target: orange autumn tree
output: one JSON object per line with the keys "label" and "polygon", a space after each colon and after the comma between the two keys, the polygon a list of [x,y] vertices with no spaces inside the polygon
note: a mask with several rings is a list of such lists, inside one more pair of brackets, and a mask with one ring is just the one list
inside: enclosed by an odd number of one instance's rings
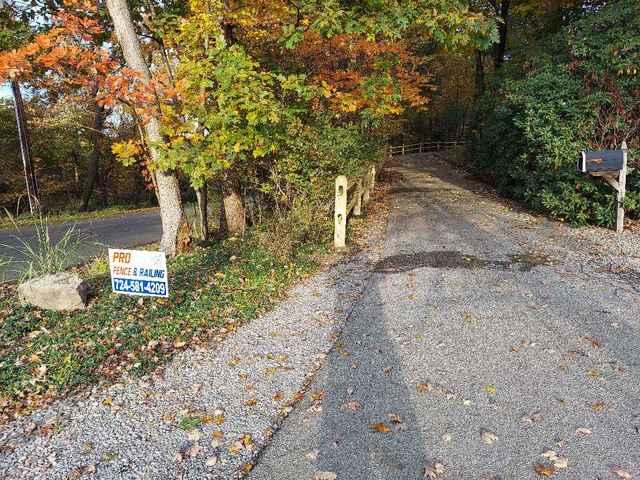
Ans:
{"label": "orange autumn tree", "polygon": [[27,42],[17,48],[0,53],[0,81],[9,79],[18,82],[28,83],[42,92],[46,92],[50,103],[71,104],[85,104],[93,114],[91,124],[86,126],[91,129],[90,137],[93,147],[88,159],[88,164],[83,188],[81,209],[86,210],[97,178],[103,125],[108,112],[100,102],[100,97],[104,91],[103,86],[106,76],[117,68],[118,64],[112,58],[107,49],[102,46],[108,37],[98,19],[97,12],[94,7],[77,2],[65,4],[64,10],[55,10],[50,12],[47,30],[34,36]]}
{"label": "orange autumn tree", "polygon": [[[139,120],[145,129],[157,108],[157,93],[153,84],[145,80],[138,71],[126,67],[113,43],[112,28],[105,18],[103,10],[98,9],[94,3],[81,0],[68,0],[51,14],[48,29],[17,49],[3,53],[0,57],[0,77],[19,77],[38,87],[60,92],[65,88],[89,91],[94,100],[95,120],[92,130],[97,146],[107,110],[122,105]],[[183,224],[183,214],[177,179],[173,172],[153,171],[163,224],[162,248],[169,254],[174,254],[178,248],[178,232]],[[97,148],[91,157],[85,192],[90,192],[97,173]],[[87,206],[90,195],[83,195],[83,208]]]}

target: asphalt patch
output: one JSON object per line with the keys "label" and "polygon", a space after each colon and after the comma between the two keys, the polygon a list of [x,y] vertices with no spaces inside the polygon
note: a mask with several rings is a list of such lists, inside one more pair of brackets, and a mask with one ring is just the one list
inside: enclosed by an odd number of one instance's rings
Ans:
{"label": "asphalt patch", "polygon": [[473,255],[465,254],[460,251],[446,250],[438,250],[396,255],[385,258],[378,262],[374,270],[375,272],[388,274],[401,273],[421,268],[456,269],[476,270],[481,269],[506,270],[516,268],[522,272],[529,272],[535,267],[552,264],[550,257],[540,254],[527,252],[508,256],[510,260],[499,260],[483,259]]}

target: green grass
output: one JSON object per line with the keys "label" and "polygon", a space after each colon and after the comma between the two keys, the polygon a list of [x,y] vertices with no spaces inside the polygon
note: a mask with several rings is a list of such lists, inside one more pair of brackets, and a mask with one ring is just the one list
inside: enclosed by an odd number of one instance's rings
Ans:
{"label": "green grass", "polygon": [[224,327],[228,331],[255,317],[270,307],[294,281],[315,270],[317,254],[323,247],[308,245],[299,248],[287,259],[278,258],[249,238],[242,241],[229,240],[179,257],[169,263],[170,299],[140,299],[112,294],[104,260],[97,260],[84,267],[83,275],[89,278],[94,297],[88,310],[74,313],[58,313],[22,306],[17,302],[14,285],[0,285],[0,424],[18,414],[25,413],[72,391],[97,383],[112,382],[125,375],[139,375],[150,371],[170,358],[173,353],[192,344],[205,341]]}
{"label": "green grass", "polygon": [[[73,210],[52,211],[47,213],[47,219],[50,224],[54,224],[99,218],[117,215],[125,213],[141,212],[149,210],[157,207],[143,207],[131,205],[115,205],[103,209],[84,212]],[[41,217],[37,214],[23,214],[12,219],[7,214],[0,214],[0,229],[9,228],[14,228],[14,223],[20,226],[33,225],[39,223]]]}

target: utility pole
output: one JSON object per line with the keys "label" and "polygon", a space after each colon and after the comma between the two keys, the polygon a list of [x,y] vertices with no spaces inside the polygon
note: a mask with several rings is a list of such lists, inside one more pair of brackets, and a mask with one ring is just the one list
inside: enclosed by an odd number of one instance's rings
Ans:
{"label": "utility pole", "polygon": [[26,118],[23,101],[18,81],[12,79],[10,82],[14,99],[15,113],[20,147],[24,170],[25,181],[30,210],[32,214],[40,209],[40,202],[37,182],[32,162],[31,153],[26,122]]}

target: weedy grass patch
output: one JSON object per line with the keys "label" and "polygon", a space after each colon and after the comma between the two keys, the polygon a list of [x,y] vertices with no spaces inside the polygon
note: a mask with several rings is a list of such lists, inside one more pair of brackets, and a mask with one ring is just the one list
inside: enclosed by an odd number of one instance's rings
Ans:
{"label": "weedy grass patch", "polygon": [[294,281],[314,271],[318,264],[318,255],[325,247],[309,243],[300,245],[287,256],[277,255],[249,236],[243,240],[227,240],[178,257],[169,262],[170,298],[162,299],[131,297],[113,294],[104,261],[95,261],[84,267],[82,273],[92,286],[93,297],[87,310],[73,313],[52,312],[19,305],[13,285],[0,285],[0,422],[31,411],[55,399],[93,384],[113,382],[123,377],[144,375],[167,361],[174,353],[191,345],[205,342],[215,336],[232,330],[268,309]]}

